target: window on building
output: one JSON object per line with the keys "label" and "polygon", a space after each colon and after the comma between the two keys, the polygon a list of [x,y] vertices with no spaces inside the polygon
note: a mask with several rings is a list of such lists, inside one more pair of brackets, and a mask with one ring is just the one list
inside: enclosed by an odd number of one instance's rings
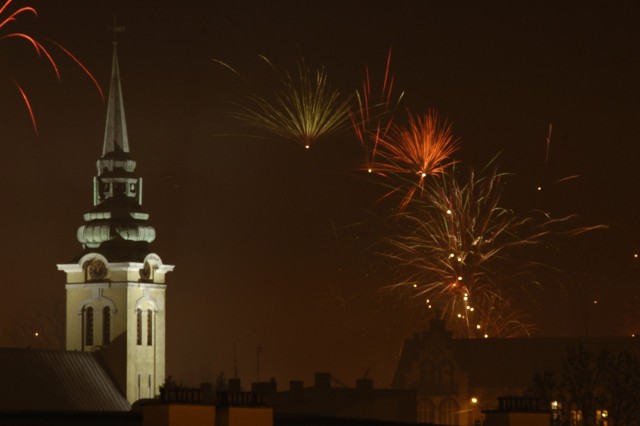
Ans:
{"label": "window on building", "polygon": [[148,311],[147,309],[147,345],[152,347],[153,343],[153,311],[149,309]]}
{"label": "window on building", "polygon": [[84,309],[85,319],[84,323],[85,329],[85,345],[89,346],[93,346],[94,342],[93,335],[94,317],[93,314],[94,312],[93,307],[87,307]]}
{"label": "window on building", "polygon": [[419,423],[435,423],[435,407],[433,403],[430,399],[422,397],[418,401],[418,417],[417,419]]}
{"label": "window on building", "polygon": [[142,345],[142,312],[141,308],[136,310],[137,318],[137,325],[136,329],[137,335],[137,345]]}
{"label": "window on building", "polygon": [[450,398],[447,398],[441,401],[439,409],[439,423],[443,425],[459,425],[459,416],[458,414],[459,410],[458,405],[454,399]]}
{"label": "window on building", "polygon": [[103,308],[103,320],[102,341],[102,345],[107,345],[110,343],[111,327],[111,312],[110,307],[107,306]]}

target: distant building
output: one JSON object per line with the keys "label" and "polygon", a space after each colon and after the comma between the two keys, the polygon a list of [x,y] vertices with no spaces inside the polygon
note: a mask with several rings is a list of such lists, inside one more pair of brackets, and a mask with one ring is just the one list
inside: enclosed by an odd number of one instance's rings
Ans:
{"label": "distant building", "polygon": [[112,71],[102,155],[97,162],[97,175],[93,180],[93,209],[84,215],[85,224],[78,228],[77,237],[84,251],[72,262],[57,265],[58,269],[66,273],[66,347],[68,351],[97,352],[108,367],[116,385],[131,403],[141,398],[154,398],[165,379],[165,275],[175,267],[164,264],[158,255],[150,251],[150,244],[155,238],[155,230],[147,221],[149,215],[141,210],[142,196],[142,178],[135,176],[136,162],[131,158],[124,109],[116,45],[114,41]]}
{"label": "distant building", "polygon": [[442,320],[435,319],[430,322],[429,329],[406,340],[392,381],[392,389],[415,389],[417,393],[417,422],[447,425],[475,425],[482,417],[482,410],[498,410],[498,397],[521,395],[533,384],[534,375],[547,370],[560,369],[567,348],[581,345],[596,354],[604,350],[618,352],[640,347],[638,339],[623,337],[544,338],[476,339],[454,339]]}
{"label": "distant building", "polygon": [[339,387],[332,386],[332,379],[330,373],[316,373],[314,386],[304,387],[303,381],[290,381],[288,391],[277,391],[277,385],[275,381],[253,384],[252,390],[264,394],[265,403],[273,408],[276,419],[287,417],[292,418],[309,417],[355,419],[362,419],[393,422],[416,423],[416,390],[382,389],[374,389],[372,379],[358,379],[355,388]]}
{"label": "distant building", "polygon": [[553,413],[547,402],[533,398],[523,397],[502,397],[498,399],[498,408],[493,410],[485,410],[485,419],[482,426],[549,426],[553,424],[558,424],[553,422]]}

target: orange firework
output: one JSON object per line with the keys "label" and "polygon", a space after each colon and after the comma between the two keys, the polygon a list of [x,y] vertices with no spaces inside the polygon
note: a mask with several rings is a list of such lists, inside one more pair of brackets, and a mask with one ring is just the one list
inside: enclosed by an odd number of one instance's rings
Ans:
{"label": "orange firework", "polygon": [[407,126],[393,125],[387,135],[379,139],[379,155],[382,159],[372,164],[373,170],[377,173],[386,176],[393,176],[400,179],[402,185],[394,187],[390,194],[406,187],[406,192],[400,203],[399,209],[403,210],[415,195],[418,189],[421,193],[424,189],[425,179],[429,176],[440,175],[445,173],[448,167],[456,163],[451,157],[458,150],[458,140],[453,136],[450,124],[446,121],[441,122],[435,111],[431,111],[422,116],[409,114],[409,121]]}
{"label": "orange firework", "polygon": [[[14,31],[0,35],[0,40],[13,39],[25,40],[32,46],[39,58],[44,57],[51,66],[58,80],[60,80],[60,73],[57,65],[53,57],[47,49],[37,39],[30,35],[19,31]],[[37,17],[37,12],[35,8],[28,6],[20,7],[12,11],[8,11],[8,7],[10,6],[13,0],[6,0],[0,8],[0,31],[4,31],[8,25],[17,20],[18,17],[25,14],[31,14]],[[78,64],[84,72],[93,82],[103,99],[104,95],[98,83],[94,77],[89,71],[74,55],[61,45],[51,40],[47,39],[47,41],[55,45]],[[22,86],[14,79],[12,80],[18,90],[28,111],[34,131],[37,135],[37,126],[34,112],[28,97]]]}

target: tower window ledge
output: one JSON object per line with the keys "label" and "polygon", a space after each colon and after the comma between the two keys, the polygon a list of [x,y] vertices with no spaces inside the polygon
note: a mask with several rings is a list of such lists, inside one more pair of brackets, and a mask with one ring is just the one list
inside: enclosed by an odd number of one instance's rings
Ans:
{"label": "tower window ledge", "polygon": [[142,220],[148,220],[149,216],[149,214],[148,213],[136,212],[131,212],[130,215],[133,219]]}
{"label": "tower window ledge", "polygon": [[111,219],[112,215],[111,216],[111,212],[92,212],[88,213],[84,213],[84,220],[87,221],[103,219]]}

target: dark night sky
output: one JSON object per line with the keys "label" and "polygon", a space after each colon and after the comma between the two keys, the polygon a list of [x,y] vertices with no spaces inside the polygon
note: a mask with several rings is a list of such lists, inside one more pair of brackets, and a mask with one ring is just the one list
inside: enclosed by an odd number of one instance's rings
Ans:
{"label": "dark night sky", "polygon": [[[188,2],[144,2],[34,2],[41,16],[18,20],[14,28],[59,41],[83,61],[107,91],[111,54],[109,25],[115,12],[127,29],[118,47],[131,150],[145,181],[143,205],[158,233],[154,248],[164,262],[177,265],[168,282],[168,372],[187,384],[211,379],[222,370],[231,377],[235,344],[240,376],[246,384],[256,379],[256,346],[262,344],[261,379],[276,378],[284,386],[289,379],[311,380],[313,371],[328,371],[348,386],[368,370],[379,386],[388,386],[404,338],[424,327],[427,316],[400,296],[379,291],[392,280],[391,265],[375,254],[384,229],[374,218],[388,214],[376,200],[383,190],[357,171],[362,155],[351,132],[322,140],[309,152],[289,141],[250,138],[228,115],[231,103],[264,89],[269,70],[256,59],[260,53],[286,69],[303,56],[309,64],[326,66],[332,84],[351,94],[361,83],[365,64],[382,74],[388,49],[393,46],[393,67],[398,87],[405,91],[405,105],[419,113],[433,107],[451,120],[462,147],[456,158],[479,168],[500,151],[500,168],[513,173],[504,202],[516,210],[543,207],[558,214],[579,213],[581,224],[610,224],[610,230],[577,238],[561,250],[563,287],[551,286],[531,308],[542,335],[627,334],[640,327],[640,318],[631,307],[638,302],[633,254],[639,244],[637,123],[640,116],[640,31],[637,8],[592,6],[584,2],[514,5],[439,2],[397,1],[374,7],[374,2]],[[0,259],[4,296],[0,301],[0,345],[38,345],[27,337],[64,297],[64,277],[54,266],[74,258],[81,250],[74,233],[92,204],[91,181],[101,149],[106,110],[87,77],[64,55],[55,53],[63,78],[58,85],[44,61],[36,62],[28,46],[12,40],[1,40],[1,101],[0,186]],[[40,128],[36,138],[11,79],[18,80],[30,95]],[[545,166],[545,139],[549,122],[554,125],[551,159]],[[251,82],[248,86],[215,62],[214,57],[232,65]],[[555,179],[575,174],[581,177],[566,184],[551,185]],[[534,190],[546,173],[543,194]]]}

